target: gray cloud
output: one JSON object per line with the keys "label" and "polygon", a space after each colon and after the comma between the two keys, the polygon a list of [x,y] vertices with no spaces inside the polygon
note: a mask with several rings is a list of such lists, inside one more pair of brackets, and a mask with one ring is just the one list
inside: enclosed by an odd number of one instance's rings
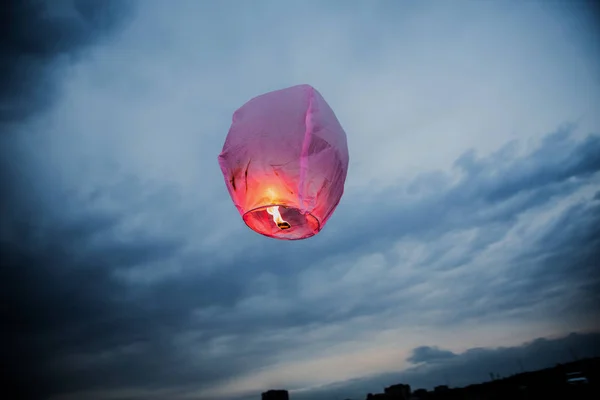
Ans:
{"label": "gray cloud", "polygon": [[444,350],[434,346],[421,346],[414,349],[411,356],[407,360],[412,363],[428,363],[446,359],[451,358],[457,355],[448,350]]}
{"label": "gray cloud", "polygon": [[64,0],[53,2],[42,2],[34,0],[11,0],[3,3],[3,11],[0,22],[2,40],[0,44],[0,119],[0,127],[3,131],[9,124],[21,121],[46,107],[56,95],[60,69],[82,55],[86,48],[97,43],[122,24],[131,14],[131,1]]}

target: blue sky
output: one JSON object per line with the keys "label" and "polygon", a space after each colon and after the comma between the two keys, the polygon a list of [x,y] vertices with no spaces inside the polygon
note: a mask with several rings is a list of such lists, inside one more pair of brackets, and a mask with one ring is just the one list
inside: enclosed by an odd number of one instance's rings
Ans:
{"label": "blue sky", "polygon": [[[600,58],[598,22],[582,2],[368,2],[218,1],[138,2],[61,1],[33,14],[16,6],[3,69],[0,116],[3,195],[0,228],[3,260],[0,286],[9,328],[4,341],[17,386],[35,396],[61,399],[208,399],[257,398],[263,389],[290,388],[293,399],[330,399],[332,391],[357,398],[404,377],[413,385],[442,383],[448,367],[456,384],[480,381],[478,361],[502,366],[504,374],[516,372],[518,364],[498,362],[523,353],[532,367],[564,360],[565,354],[541,358],[535,339],[544,337],[544,346],[564,346],[557,338],[579,331],[565,340],[584,354],[599,354],[587,333],[599,330],[600,130]],[[217,162],[234,110],[257,94],[303,83],[315,86],[333,108],[348,136],[350,164],[344,197],[325,229],[312,239],[292,243],[267,239],[247,229],[230,200]]]}

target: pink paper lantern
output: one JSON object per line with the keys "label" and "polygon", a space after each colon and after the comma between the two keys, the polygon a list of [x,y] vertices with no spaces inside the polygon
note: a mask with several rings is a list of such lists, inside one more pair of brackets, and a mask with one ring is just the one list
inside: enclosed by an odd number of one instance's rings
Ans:
{"label": "pink paper lantern", "polygon": [[305,239],[316,234],[323,228],[337,206],[343,194],[349,159],[346,135],[334,113],[318,91],[309,85],[300,85],[264,94],[250,100],[235,112],[223,149],[218,159],[230,196],[247,226],[258,233],[270,237],[285,240]]}

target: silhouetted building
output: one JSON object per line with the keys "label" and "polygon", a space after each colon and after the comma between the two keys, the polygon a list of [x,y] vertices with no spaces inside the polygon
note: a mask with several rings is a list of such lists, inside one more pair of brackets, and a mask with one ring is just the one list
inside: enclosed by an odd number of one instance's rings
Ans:
{"label": "silhouetted building", "polygon": [[262,393],[262,400],[289,400],[289,395],[287,390],[269,390],[269,391]]}
{"label": "silhouetted building", "polygon": [[450,388],[446,385],[436,386],[432,392],[424,389],[417,389],[411,394],[410,385],[398,384],[385,388],[385,393],[372,394],[368,393],[366,400],[508,400],[548,400],[556,398],[564,400],[593,400],[600,399],[600,357],[581,359],[565,365],[559,363],[556,367],[520,373],[506,377],[495,376],[493,380],[460,388]]}
{"label": "silhouetted building", "polygon": [[386,400],[409,400],[411,393],[410,385],[404,384],[398,384],[387,387],[383,390],[386,396]]}
{"label": "silhouetted building", "polygon": [[434,392],[438,393],[443,392],[447,392],[449,389],[450,388],[446,385],[439,385],[434,388]]}

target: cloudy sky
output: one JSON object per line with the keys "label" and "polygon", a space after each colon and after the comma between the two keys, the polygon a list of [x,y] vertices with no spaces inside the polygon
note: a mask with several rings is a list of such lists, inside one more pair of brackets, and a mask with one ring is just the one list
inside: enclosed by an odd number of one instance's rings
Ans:
{"label": "cloudy sky", "polygon": [[[1,17],[0,72],[1,252],[0,285],[3,371],[24,399],[257,399],[266,388],[290,388],[293,399],[363,398],[365,393],[402,380],[414,387],[481,382],[492,371],[505,375],[590,355],[599,355],[600,307],[600,112],[600,31],[597,15],[585,2],[300,1],[54,1],[44,7],[34,1],[15,1]],[[344,197],[324,231],[306,241],[284,242],[262,237],[246,228],[229,198],[217,161],[235,109],[258,94],[302,83],[313,84],[330,104],[348,135],[350,165]]]}

